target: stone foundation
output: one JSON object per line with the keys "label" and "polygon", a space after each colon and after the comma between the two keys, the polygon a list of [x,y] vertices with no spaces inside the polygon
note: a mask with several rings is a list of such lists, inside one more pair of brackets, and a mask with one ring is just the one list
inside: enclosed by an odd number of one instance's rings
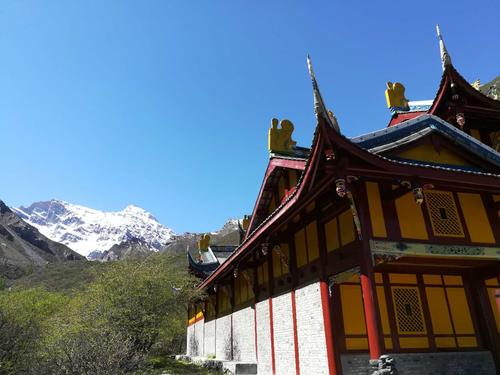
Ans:
{"label": "stone foundation", "polygon": [[[389,355],[395,359],[398,375],[495,375],[496,373],[494,362],[491,353],[487,351],[482,351],[478,352],[463,352],[429,353],[413,353],[403,354],[392,353]],[[371,375],[372,370],[369,365],[369,356],[363,354],[341,355],[342,375]]]}

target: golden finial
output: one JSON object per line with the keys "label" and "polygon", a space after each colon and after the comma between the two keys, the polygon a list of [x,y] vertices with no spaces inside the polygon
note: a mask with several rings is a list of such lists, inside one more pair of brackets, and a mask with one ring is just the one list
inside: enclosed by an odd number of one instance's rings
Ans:
{"label": "golden finial", "polygon": [[439,25],[436,25],[437,36],[438,36],[439,41],[440,53],[443,72],[445,69],[445,67],[452,64],[450,55],[449,54],[444,43],[441,32],[440,31]]}

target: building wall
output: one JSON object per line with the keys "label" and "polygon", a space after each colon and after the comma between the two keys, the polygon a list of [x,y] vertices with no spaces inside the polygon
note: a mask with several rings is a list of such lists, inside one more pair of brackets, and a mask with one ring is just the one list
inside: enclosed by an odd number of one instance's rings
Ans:
{"label": "building wall", "polygon": [[194,329],[194,335],[196,343],[196,347],[194,348],[193,349],[193,355],[196,356],[203,356],[204,344],[204,319],[201,319],[193,325]]}
{"label": "building wall", "polygon": [[291,293],[286,293],[284,294],[273,298],[273,317],[274,339],[275,356],[276,374],[291,375],[296,373],[295,368],[295,358],[294,335],[292,312]]}
{"label": "building wall", "polygon": [[187,346],[186,351],[187,355],[192,355],[196,348],[197,342],[196,344],[196,339],[194,333],[194,323],[193,325],[189,325],[187,328],[187,342],[186,340]]}
{"label": "building wall", "polygon": [[229,314],[216,320],[216,326],[217,330],[216,335],[216,359],[231,359],[231,315]]}
{"label": "building wall", "polygon": [[210,357],[215,356],[216,350],[216,320],[214,319],[209,321],[205,322],[205,329],[204,346],[203,355],[206,357]]}
{"label": "building wall", "polygon": [[296,302],[297,331],[299,351],[299,361],[301,374],[329,374],[323,315],[319,281],[296,290],[295,294]]}
{"label": "building wall", "polygon": [[254,306],[250,306],[243,309],[233,312],[233,359],[237,361],[254,362],[256,361],[255,341]]}
{"label": "building wall", "polygon": [[258,371],[259,375],[268,375],[272,374],[272,357],[271,346],[270,323],[269,304],[269,300],[267,299],[256,304],[257,330],[258,362]]}

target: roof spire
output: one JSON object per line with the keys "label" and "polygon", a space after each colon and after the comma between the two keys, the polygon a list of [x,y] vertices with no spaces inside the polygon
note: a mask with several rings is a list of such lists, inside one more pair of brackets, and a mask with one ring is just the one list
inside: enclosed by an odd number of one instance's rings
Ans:
{"label": "roof spire", "polygon": [[439,25],[436,25],[437,37],[438,35],[440,51],[443,72],[447,66],[452,64],[450,55],[449,54],[444,43],[440,30]]}
{"label": "roof spire", "polygon": [[326,120],[329,125],[339,133],[340,133],[340,129],[336,118],[332,111],[327,110],[327,109],[321,95],[316,79],[309,54],[307,56],[307,64],[312,83],[313,88],[314,102],[314,109],[317,119],[320,115]]}

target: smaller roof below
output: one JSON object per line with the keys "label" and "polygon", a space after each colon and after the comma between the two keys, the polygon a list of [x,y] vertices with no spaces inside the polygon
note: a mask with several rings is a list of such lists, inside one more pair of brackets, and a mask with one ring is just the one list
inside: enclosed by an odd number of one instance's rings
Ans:
{"label": "smaller roof below", "polygon": [[206,251],[196,250],[188,250],[187,252],[188,260],[190,268],[198,277],[205,278],[209,276],[233,253],[237,246],[223,245],[225,246],[210,245]]}
{"label": "smaller roof below", "polygon": [[384,129],[352,138],[351,141],[360,147],[374,154],[380,154],[384,152],[409,143],[421,138],[433,132],[438,133],[473,154],[497,167],[500,167],[500,153],[479,141],[457,128],[438,117],[433,115],[424,114],[413,119]]}

